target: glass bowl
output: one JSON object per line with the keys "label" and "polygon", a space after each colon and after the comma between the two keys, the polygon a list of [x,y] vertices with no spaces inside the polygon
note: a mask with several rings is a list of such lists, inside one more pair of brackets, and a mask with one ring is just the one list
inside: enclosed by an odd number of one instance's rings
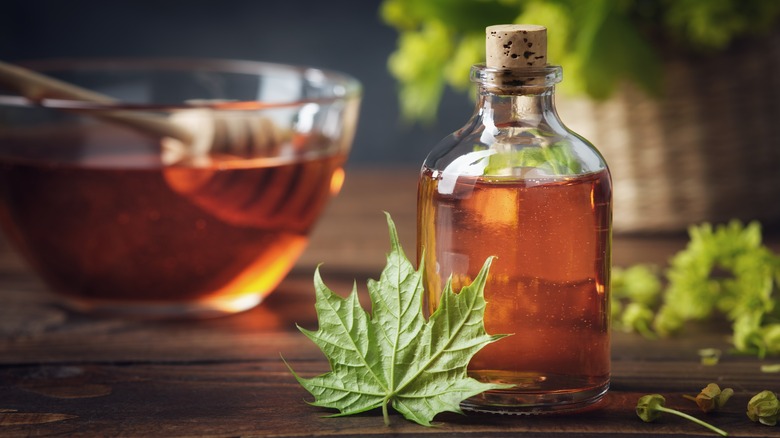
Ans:
{"label": "glass bowl", "polygon": [[0,83],[0,225],[6,237],[65,304],[78,310],[144,317],[208,317],[243,311],[260,303],[287,274],[307,245],[308,235],[329,199],[339,192],[344,176],[344,167],[355,132],[361,96],[360,84],[351,76],[331,71],[259,62],[212,60],[49,60],[24,65],[97,94],[85,99],[69,99],[70,94],[39,89],[32,98],[5,91]]}

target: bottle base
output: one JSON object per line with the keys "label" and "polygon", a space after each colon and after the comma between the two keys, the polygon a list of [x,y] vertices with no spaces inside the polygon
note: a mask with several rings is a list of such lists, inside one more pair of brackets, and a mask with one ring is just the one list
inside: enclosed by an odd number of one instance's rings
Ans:
{"label": "bottle base", "polygon": [[[594,405],[601,400],[607,392],[609,387],[609,380],[601,379],[601,384],[582,386],[560,385],[561,377],[527,373],[522,378],[509,380],[501,379],[500,383],[515,383],[516,387],[504,390],[491,390],[467,399],[461,403],[461,408],[466,411],[488,413],[512,415],[534,415],[560,413],[570,413],[584,410]],[[499,382],[493,379],[487,379],[483,376],[475,376],[478,380]]]}

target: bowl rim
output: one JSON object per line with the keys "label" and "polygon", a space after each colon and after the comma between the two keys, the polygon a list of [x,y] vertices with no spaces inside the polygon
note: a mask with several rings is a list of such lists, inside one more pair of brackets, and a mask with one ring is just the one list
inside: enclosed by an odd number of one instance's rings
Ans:
{"label": "bowl rim", "polygon": [[55,109],[92,110],[104,111],[109,110],[156,110],[163,111],[193,109],[227,110],[234,111],[246,110],[251,111],[295,107],[313,103],[325,104],[343,100],[361,99],[363,91],[361,82],[351,75],[335,70],[283,63],[249,60],[214,58],[157,57],[104,57],[99,58],[49,58],[19,61],[17,65],[42,73],[49,71],[112,70],[182,71],[186,70],[209,71],[250,75],[264,74],[270,76],[293,73],[304,80],[313,82],[327,80],[334,84],[336,91],[330,96],[283,101],[235,100],[219,100],[173,103],[135,103],[120,101],[105,103],[71,99],[45,97],[34,100],[0,89],[0,105],[23,107],[42,107]]}

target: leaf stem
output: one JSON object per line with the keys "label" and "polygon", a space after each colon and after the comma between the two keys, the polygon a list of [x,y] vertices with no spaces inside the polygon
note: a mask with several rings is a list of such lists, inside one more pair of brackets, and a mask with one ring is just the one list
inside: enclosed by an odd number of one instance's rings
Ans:
{"label": "leaf stem", "polygon": [[390,426],[390,421],[388,411],[388,400],[389,399],[385,398],[382,403],[382,410],[384,422],[385,426]]}
{"label": "leaf stem", "polygon": [[689,420],[702,426],[707,428],[716,433],[722,436],[728,436],[727,432],[712,425],[708,423],[694,417],[679,411],[661,406],[657,406],[656,410],[667,413],[676,415]]}

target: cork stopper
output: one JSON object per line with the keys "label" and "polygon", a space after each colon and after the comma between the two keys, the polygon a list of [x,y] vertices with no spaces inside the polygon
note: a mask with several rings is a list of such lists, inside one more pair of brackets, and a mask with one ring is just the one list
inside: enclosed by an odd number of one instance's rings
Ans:
{"label": "cork stopper", "polygon": [[520,24],[495,25],[486,27],[486,64],[487,68],[506,69],[523,69],[547,66],[547,41],[546,28],[538,25]]}

